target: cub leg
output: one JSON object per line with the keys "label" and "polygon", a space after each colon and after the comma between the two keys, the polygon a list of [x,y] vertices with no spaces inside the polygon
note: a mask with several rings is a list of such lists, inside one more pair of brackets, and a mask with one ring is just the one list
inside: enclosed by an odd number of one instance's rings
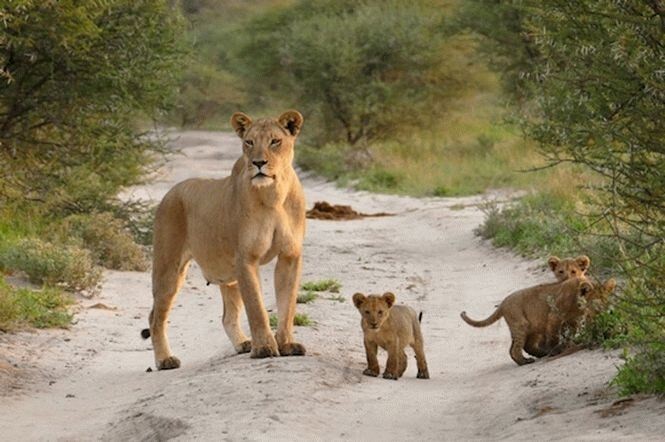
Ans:
{"label": "cub leg", "polygon": [[240,314],[243,307],[243,303],[240,292],[236,281],[228,284],[220,284],[220,288],[223,302],[223,326],[226,333],[231,342],[238,353],[248,353],[251,349],[251,342],[244,333],[240,327]]}
{"label": "cub leg", "polygon": [[399,377],[402,377],[408,365],[408,362],[406,353],[402,350],[400,357],[398,375],[399,373]]}
{"label": "cub leg", "polygon": [[156,258],[153,264],[153,308],[150,314],[150,335],[152,340],[157,370],[180,368],[180,360],[172,354],[166,333],[168,316],[173,302],[184,281],[189,264],[189,259],[178,266],[172,264],[161,262]]}
{"label": "cub leg", "polygon": [[422,379],[429,379],[429,374],[424,349],[424,342],[421,330],[419,323],[414,323],[413,327],[414,329],[414,340],[412,346],[413,350],[414,350],[417,363],[417,378]]}
{"label": "cub leg", "polygon": [[365,348],[368,367],[363,371],[364,375],[375,377],[379,375],[380,369],[377,357],[377,352],[378,348],[376,343],[365,338],[364,343]]}
{"label": "cub leg", "polygon": [[263,302],[258,275],[258,259],[248,259],[241,256],[238,260],[236,267],[238,274],[238,287],[245,306],[251,333],[251,358],[261,358],[278,356],[278,348],[274,337],[270,329],[268,315]]}
{"label": "cub leg", "polygon": [[295,316],[297,293],[300,281],[300,277],[302,262],[301,256],[296,256],[280,255],[277,262],[274,275],[278,315],[278,327],[275,336],[279,350],[280,356],[289,356],[304,355],[306,351],[304,346],[298,343],[293,341],[293,321]]}
{"label": "cub leg", "polygon": [[522,353],[526,340],[526,331],[528,328],[528,323],[522,323],[518,324],[512,325],[510,327],[512,342],[510,349],[510,357],[519,365],[523,365],[535,362],[534,358],[524,358],[523,351]]}
{"label": "cub leg", "polygon": [[388,356],[383,376],[384,379],[391,379],[396,380],[399,378],[400,360],[401,356],[403,353],[403,349],[400,347],[398,338],[396,338],[394,342],[388,345],[386,349],[388,352]]}

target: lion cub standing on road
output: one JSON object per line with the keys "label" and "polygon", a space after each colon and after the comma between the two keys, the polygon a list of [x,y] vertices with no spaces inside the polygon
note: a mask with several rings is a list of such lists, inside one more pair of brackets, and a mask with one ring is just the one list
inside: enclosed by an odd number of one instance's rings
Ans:
{"label": "lion cub standing on road", "polygon": [[408,344],[414,349],[418,369],[417,378],[430,379],[424,352],[424,346],[419,319],[415,311],[410,307],[401,305],[395,306],[395,294],[388,292],[381,296],[377,295],[366,296],[360,292],[353,295],[353,301],[362,316],[361,325],[364,335],[364,343],[368,365],[363,374],[374,377],[378,376],[380,370],[377,358],[378,345],[389,353],[383,378],[396,380],[402,376],[407,367],[407,357],[404,350]]}

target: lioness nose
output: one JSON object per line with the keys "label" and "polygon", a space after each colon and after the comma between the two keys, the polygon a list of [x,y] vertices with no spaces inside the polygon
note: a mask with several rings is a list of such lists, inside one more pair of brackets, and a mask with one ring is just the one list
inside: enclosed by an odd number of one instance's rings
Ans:
{"label": "lioness nose", "polygon": [[268,162],[265,160],[256,160],[251,162],[259,169],[260,169]]}

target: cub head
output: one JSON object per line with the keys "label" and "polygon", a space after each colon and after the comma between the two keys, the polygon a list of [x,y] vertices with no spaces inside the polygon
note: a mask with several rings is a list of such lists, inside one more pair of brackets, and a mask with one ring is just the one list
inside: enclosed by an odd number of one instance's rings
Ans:
{"label": "cub head", "polygon": [[283,177],[292,166],[294,155],[294,147],[296,138],[300,131],[303,123],[303,117],[298,111],[290,110],[285,112],[277,118],[267,118],[254,121],[247,115],[241,112],[234,113],[231,118],[231,124],[237,134],[241,138],[243,145],[243,156],[245,160],[245,167],[244,174],[254,187],[270,186]]}
{"label": "cub head", "polygon": [[563,281],[572,278],[584,276],[590,265],[590,260],[586,255],[582,255],[575,258],[567,258],[562,260],[555,256],[551,256],[548,260],[548,266],[554,274],[558,281]]}
{"label": "cub head", "polygon": [[382,295],[372,295],[366,296],[361,293],[355,293],[353,296],[353,300],[354,304],[359,311],[364,321],[370,329],[378,330],[389,316],[390,310],[395,302],[395,294],[387,292]]}
{"label": "cub head", "polygon": [[606,282],[595,287],[588,298],[588,306],[593,315],[594,314],[599,313],[607,308],[610,296],[616,288],[616,281],[613,277],[606,281]]}

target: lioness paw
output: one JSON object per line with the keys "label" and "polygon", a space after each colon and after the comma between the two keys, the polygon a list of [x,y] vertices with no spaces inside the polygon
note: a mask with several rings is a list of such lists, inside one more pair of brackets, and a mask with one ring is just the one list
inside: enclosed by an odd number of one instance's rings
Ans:
{"label": "lioness paw", "polygon": [[306,351],[304,345],[297,343],[294,342],[290,343],[286,343],[279,346],[279,352],[281,356],[300,356],[305,355]]}
{"label": "lioness paw", "polygon": [[252,347],[250,357],[253,358],[261,358],[274,357],[279,356],[278,350],[270,346],[263,346],[259,347]]}
{"label": "lioness paw", "polygon": [[175,369],[179,368],[181,363],[180,362],[178,358],[174,356],[171,356],[159,362],[158,361],[157,366],[158,370],[162,370]]}
{"label": "lioness paw", "polygon": [[383,377],[385,379],[398,380],[399,376],[397,374],[389,372],[384,372]]}
{"label": "lioness paw", "polygon": [[429,376],[428,370],[424,370],[422,371],[418,371],[417,376],[418,379],[427,379],[431,378]]}
{"label": "lioness paw", "polygon": [[379,373],[378,371],[373,370],[369,368],[368,368],[363,371],[363,375],[374,377],[377,377]]}
{"label": "lioness paw", "polygon": [[247,340],[234,347],[236,350],[238,354],[240,354],[247,353],[251,351],[251,340]]}

